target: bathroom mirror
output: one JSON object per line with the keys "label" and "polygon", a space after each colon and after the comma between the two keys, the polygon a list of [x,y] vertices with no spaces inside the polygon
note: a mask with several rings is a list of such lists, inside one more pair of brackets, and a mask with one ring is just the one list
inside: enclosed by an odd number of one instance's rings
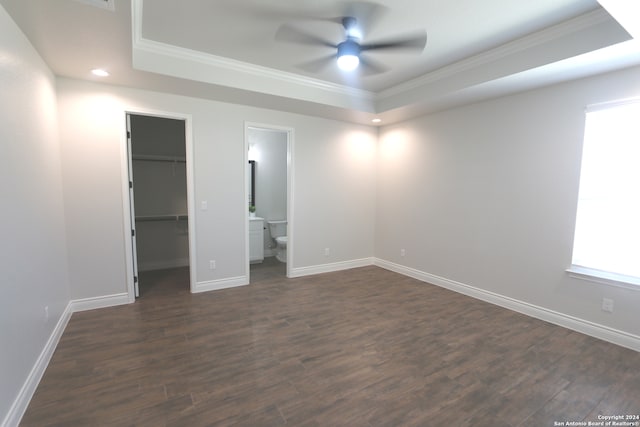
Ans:
{"label": "bathroom mirror", "polygon": [[253,160],[249,160],[249,185],[248,206],[255,206],[255,176],[256,162]]}

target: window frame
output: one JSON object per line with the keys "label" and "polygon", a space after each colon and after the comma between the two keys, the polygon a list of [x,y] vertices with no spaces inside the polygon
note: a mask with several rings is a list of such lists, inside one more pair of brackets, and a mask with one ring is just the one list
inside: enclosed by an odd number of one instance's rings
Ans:
{"label": "window frame", "polygon": [[[580,200],[578,194],[575,216],[573,241],[572,241],[571,264],[566,270],[570,277],[596,283],[608,285],[638,291],[640,291],[640,277],[631,276],[623,274],[598,269],[572,263],[575,250],[576,232],[575,228],[577,221]],[[625,99],[590,105],[586,107],[584,112],[585,116],[584,124],[586,133],[587,118],[587,114],[591,112],[610,109],[627,105],[636,105],[640,106],[640,98],[628,98]],[[582,155],[579,180],[579,184],[582,185]],[[583,151],[586,135],[583,134]]]}

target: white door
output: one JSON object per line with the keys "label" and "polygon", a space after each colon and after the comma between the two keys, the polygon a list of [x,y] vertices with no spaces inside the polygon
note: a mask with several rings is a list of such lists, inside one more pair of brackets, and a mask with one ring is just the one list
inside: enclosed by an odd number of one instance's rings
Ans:
{"label": "white door", "polygon": [[129,192],[130,210],[131,235],[133,275],[135,298],[139,297],[138,263],[137,262],[136,230],[134,197],[133,180],[132,150],[131,137],[131,129],[130,116],[128,113],[126,117],[127,125],[127,139],[128,161]]}

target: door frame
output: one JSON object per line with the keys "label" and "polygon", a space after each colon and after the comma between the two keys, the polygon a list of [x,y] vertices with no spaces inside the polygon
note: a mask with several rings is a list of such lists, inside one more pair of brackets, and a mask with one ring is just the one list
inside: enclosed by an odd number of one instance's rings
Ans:
{"label": "door frame", "polygon": [[269,131],[280,131],[286,134],[287,138],[287,232],[288,239],[287,246],[286,277],[290,278],[293,270],[294,252],[294,149],[295,130],[291,127],[245,121],[244,126],[244,186],[245,192],[244,196],[245,228],[245,246],[246,248],[245,259],[246,278],[250,282],[249,229],[249,213],[246,205],[249,195],[249,182],[247,178],[249,171],[248,153],[249,149],[248,132],[249,129],[261,129]]}
{"label": "door frame", "polygon": [[189,272],[190,292],[194,293],[196,285],[196,243],[195,224],[194,157],[192,122],[192,116],[187,114],[149,109],[128,108],[123,111],[123,127],[121,149],[123,205],[126,280],[129,303],[135,302],[134,263],[137,256],[133,251],[131,240],[132,223],[131,219],[132,207],[130,200],[130,191],[129,184],[130,180],[129,171],[131,159],[129,155],[127,130],[128,115],[139,115],[178,120],[184,121],[185,127],[185,143],[187,194],[187,207],[189,262]]}

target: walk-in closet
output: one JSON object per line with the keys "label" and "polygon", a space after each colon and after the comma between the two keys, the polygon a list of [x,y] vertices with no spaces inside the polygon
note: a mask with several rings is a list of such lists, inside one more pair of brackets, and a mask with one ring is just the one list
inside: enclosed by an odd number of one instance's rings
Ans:
{"label": "walk-in closet", "polygon": [[189,292],[189,247],[187,197],[187,183],[185,141],[185,120],[143,115],[129,114],[128,118],[130,153],[130,178],[132,190],[132,211],[135,226],[133,231],[137,273],[136,279],[140,298],[151,292]]}

